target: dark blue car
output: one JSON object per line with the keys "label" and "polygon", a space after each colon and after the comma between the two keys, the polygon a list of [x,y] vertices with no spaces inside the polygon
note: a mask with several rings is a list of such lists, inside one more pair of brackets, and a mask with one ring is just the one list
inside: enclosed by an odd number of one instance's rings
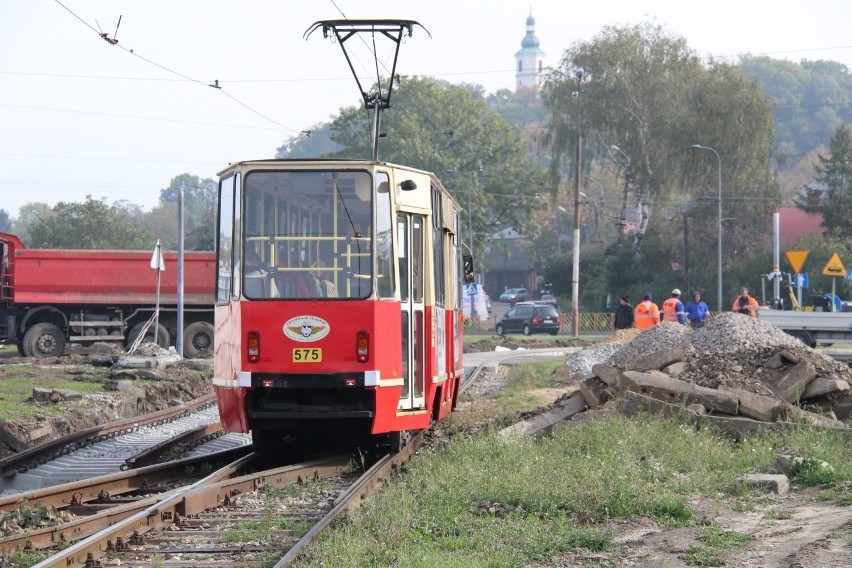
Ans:
{"label": "dark blue car", "polygon": [[555,336],[560,328],[560,320],[558,312],[553,306],[526,302],[519,302],[502,316],[496,324],[496,333],[501,336],[507,333],[520,332],[527,336],[537,333],[548,333]]}

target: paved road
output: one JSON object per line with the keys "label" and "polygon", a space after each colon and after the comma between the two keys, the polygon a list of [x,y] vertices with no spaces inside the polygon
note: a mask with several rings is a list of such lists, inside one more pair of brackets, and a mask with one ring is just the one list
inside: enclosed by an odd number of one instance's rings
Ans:
{"label": "paved road", "polygon": [[500,364],[512,364],[527,363],[544,360],[563,358],[582,349],[581,347],[556,347],[552,348],[546,348],[492,351],[472,353],[464,353],[465,370],[467,374],[478,367],[495,367]]}

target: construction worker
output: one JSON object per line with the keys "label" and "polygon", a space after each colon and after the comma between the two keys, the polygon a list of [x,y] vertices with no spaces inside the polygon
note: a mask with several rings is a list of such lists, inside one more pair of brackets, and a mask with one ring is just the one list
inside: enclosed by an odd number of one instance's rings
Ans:
{"label": "construction worker", "polygon": [[685,306],[685,310],[689,322],[692,328],[695,329],[703,327],[705,324],[709,314],[709,309],[706,303],[702,301],[700,292],[694,292],[692,301]]}
{"label": "construction worker", "polygon": [[660,323],[660,312],[658,307],[652,300],[652,295],[646,292],[643,296],[643,301],[638,304],[634,311],[634,324],[637,329],[646,329]]}
{"label": "construction worker", "polygon": [[612,315],[611,322],[611,328],[613,331],[621,329],[628,329],[633,327],[634,317],[634,307],[629,302],[629,297],[625,295],[620,297],[618,306]]}
{"label": "construction worker", "polygon": [[747,315],[751,317],[756,317],[756,310],[758,309],[759,305],[756,299],[750,296],[746,287],[742,287],[739,294],[734,300],[732,306],[732,311],[736,313]]}
{"label": "construction worker", "polygon": [[676,322],[686,326],[686,318],[684,306],[680,299],[681,293],[680,289],[674,288],[671,293],[671,297],[664,302],[662,308],[662,320],[668,322]]}

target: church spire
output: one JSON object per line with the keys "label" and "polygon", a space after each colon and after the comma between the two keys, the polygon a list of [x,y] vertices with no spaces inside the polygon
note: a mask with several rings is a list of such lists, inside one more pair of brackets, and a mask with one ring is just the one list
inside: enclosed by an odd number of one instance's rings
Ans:
{"label": "church spire", "polygon": [[526,34],[521,43],[521,49],[515,54],[516,62],[516,89],[527,88],[539,89],[540,85],[540,81],[543,74],[543,59],[546,54],[539,48],[540,42],[535,33],[535,20],[530,10],[530,14],[526,20]]}

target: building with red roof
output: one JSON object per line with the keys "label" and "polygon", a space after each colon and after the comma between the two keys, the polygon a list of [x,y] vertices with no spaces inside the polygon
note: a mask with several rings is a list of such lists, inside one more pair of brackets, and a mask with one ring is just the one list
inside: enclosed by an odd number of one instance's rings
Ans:
{"label": "building with red roof", "polygon": [[822,226],[823,216],[821,213],[813,213],[807,212],[795,206],[783,206],[776,208],[779,214],[780,234],[780,239],[782,243],[789,243],[794,241],[801,237],[816,234],[821,234],[826,232],[826,228]]}

